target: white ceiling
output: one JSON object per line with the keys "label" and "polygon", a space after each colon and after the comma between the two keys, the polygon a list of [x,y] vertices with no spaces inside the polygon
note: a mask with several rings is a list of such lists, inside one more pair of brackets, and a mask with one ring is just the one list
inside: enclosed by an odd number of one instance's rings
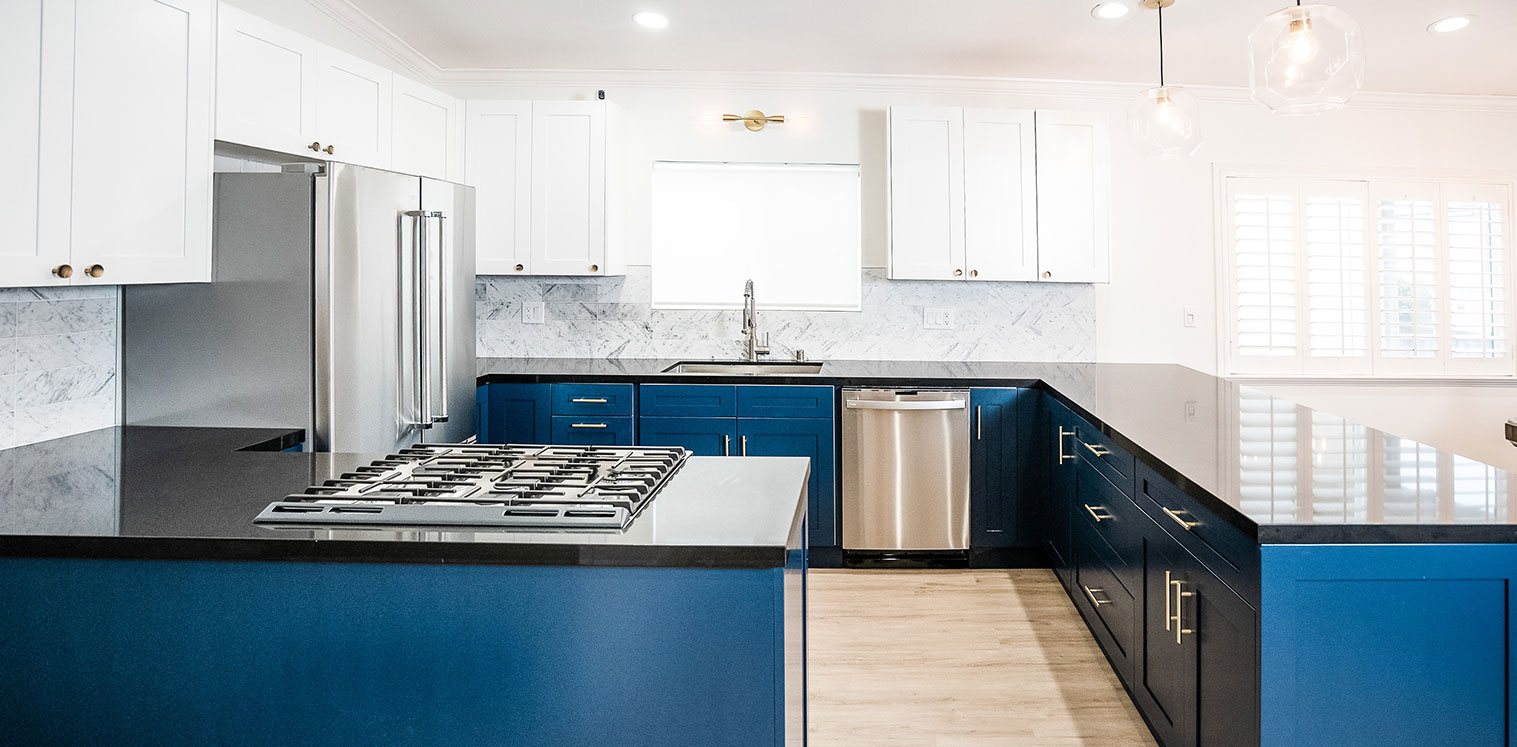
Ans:
{"label": "white ceiling", "polygon": [[[1134,82],[1157,77],[1156,13],[1144,10],[1117,22],[1095,20],[1089,13],[1096,0],[562,0],[347,0],[444,69],[555,69],[803,72],[970,76]],[[1517,0],[1336,0],[1362,24],[1367,41],[1366,89],[1378,91],[1517,95]],[[1246,37],[1260,18],[1286,4],[1281,0],[1179,0],[1165,15],[1168,79],[1174,84],[1238,86],[1247,85]],[[1478,21],[1463,32],[1435,35],[1424,30],[1430,22],[1452,14],[1476,14]],[[631,23],[632,14],[653,9],[670,17],[669,28],[654,32]]]}

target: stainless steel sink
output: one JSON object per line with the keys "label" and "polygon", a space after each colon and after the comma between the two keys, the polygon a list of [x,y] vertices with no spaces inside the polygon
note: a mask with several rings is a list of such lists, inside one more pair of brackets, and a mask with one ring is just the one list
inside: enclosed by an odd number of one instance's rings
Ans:
{"label": "stainless steel sink", "polygon": [[664,369],[665,373],[749,375],[812,375],[821,374],[824,362],[759,362],[737,361],[705,361],[703,362],[681,362]]}

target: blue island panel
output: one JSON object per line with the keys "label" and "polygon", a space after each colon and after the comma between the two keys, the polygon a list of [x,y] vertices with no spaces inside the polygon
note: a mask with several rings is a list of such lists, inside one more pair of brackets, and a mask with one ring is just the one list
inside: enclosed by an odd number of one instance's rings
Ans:
{"label": "blue island panel", "polygon": [[1507,687],[1508,672],[1514,662],[1510,644],[1513,606],[1509,585],[1517,575],[1517,545],[1266,545],[1262,548],[1261,651],[1261,742],[1263,747],[1298,747],[1360,745],[1456,745],[1474,747],[1507,745],[1513,698]]}
{"label": "blue island panel", "polygon": [[0,703],[0,733],[9,744],[220,745],[635,745],[778,745],[804,725],[804,704],[786,725],[785,696],[803,686],[803,665],[796,662],[797,617],[804,592],[793,580],[796,569],[737,570],[46,559],[0,560]]}

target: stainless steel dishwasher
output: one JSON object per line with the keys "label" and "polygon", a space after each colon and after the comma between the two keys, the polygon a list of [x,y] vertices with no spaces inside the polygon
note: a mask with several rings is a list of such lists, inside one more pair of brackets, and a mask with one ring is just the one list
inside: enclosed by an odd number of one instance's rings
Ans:
{"label": "stainless steel dishwasher", "polygon": [[969,449],[970,425],[967,390],[903,390],[844,388],[843,393],[842,431],[843,471],[843,549],[875,551],[938,551],[967,549],[969,538]]}

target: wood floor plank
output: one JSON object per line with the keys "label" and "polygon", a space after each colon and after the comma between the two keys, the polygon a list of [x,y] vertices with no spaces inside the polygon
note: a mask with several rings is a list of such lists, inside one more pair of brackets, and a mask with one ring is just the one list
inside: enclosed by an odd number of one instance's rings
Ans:
{"label": "wood floor plank", "polygon": [[1053,574],[1036,568],[1004,571],[810,571],[808,593],[809,739],[813,746],[953,747],[1155,747],[1153,739]]}

